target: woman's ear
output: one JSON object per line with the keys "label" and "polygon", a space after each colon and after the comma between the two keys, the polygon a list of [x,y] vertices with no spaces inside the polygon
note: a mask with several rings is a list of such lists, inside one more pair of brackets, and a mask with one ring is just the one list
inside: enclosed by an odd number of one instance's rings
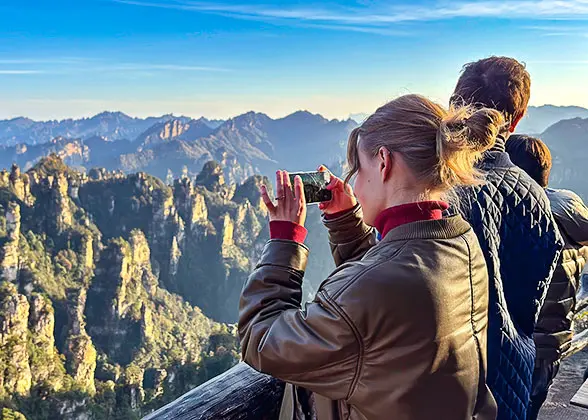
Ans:
{"label": "woman's ear", "polygon": [[380,147],[378,154],[378,161],[380,174],[382,182],[386,182],[390,176],[392,169],[393,160],[391,152],[385,147]]}

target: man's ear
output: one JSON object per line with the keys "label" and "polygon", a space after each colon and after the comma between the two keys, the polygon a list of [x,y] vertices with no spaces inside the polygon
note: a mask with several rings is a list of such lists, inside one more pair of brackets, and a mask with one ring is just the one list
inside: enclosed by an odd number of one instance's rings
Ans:
{"label": "man's ear", "polygon": [[381,176],[381,181],[384,182],[389,178],[392,171],[392,167],[393,161],[391,152],[385,147],[380,147],[378,154],[378,160],[379,168]]}
{"label": "man's ear", "polygon": [[510,133],[514,133],[516,127],[524,116],[524,114],[523,114],[512,120],[509,130]]}

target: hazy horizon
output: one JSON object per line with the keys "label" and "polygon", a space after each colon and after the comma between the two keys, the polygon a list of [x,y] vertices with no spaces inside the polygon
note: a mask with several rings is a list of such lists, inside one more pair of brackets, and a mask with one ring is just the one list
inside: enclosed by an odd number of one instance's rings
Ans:
{"label": "hazy horizon", "polygon": [[[204,118],[208,120],[221,120],[225,121],[247,113],[252,112],[264,114],[273,119],[279,119],[287,117],[298,112],[308,112],[314,115],[319,115],[329,120],[337,120],[344,121],[350,119],[358,118],[356,117],[371,115],[367,112],[354,112],[342,117],[329,117],[317,112],[314,112],[308,109],[297,109],[285,114],[275,115],[271,115],[265,112],[251,109],[238,114],[228,116],[224,118],[215,118],[204,115],[193,115],[179,114],[171,112],[160,114],[156,114],[134,115],[119,109],[105,109],[97,112],[79,116],[69,116],[62,118],[51,118],[45,119],[33,118],[27,115],[19,115],[3,118],[0,115],[0,121],[8,121],[20,118],[27,118],[37,122],[59,121],[70,120],[89,119],[104,113],[115,113],[119,112],[129,117],[143,119],[151,117],[160,117],[170,115],[177,119],[183,117],[198,120],[196,119]],[[588,110],[588,108],[577,105],[563,105],[544,104],[540,105],[529,105],[532,107],[539,108],[543,106],[550,106],[563,108],[570,107],[574,107],[583,108]]]}

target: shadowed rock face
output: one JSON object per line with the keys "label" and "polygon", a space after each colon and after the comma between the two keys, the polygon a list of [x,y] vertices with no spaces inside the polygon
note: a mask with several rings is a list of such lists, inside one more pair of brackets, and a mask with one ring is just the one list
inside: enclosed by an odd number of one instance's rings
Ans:
{"label": "shadowed rock face", "polygon": [[15,286],[10,283],[3,283],[0,288],[0,396],[15,395],[25,396],[29,394],[32,381],[30,366],[28,362],[27,333],[29,310],[29,304],[25,296],[19,294]]}

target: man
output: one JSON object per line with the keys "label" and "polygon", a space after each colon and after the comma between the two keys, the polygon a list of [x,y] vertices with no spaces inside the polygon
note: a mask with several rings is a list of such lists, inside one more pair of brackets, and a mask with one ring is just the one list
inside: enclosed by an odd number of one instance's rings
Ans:
{"label": "man", "polygon": [[546,191],[557,224],[564,240],[564,247],[552,279],[535,328],[534,339],[537,350],[528,420],[537,420],[539,411],[546,398],[550,387],[558,371],[562,356],[571,345],[573,333],[572,321],[574,316],[577,292],[581,275],[588,253],[588,210],[581,198],[571,191],[551,189],[547,188],[552,163],[550,150],[541,140],[533,137],[516,135],[511,137],[506,145],[506,149],[513,163],[522,169]]}
{"label": "man", "polygon": [[506,57],[490,57],[464,66],[451,99],[452,104],[495,108],[502,112],[507,122],[495,145],[480,164],[480,168],[486,175],[486,183],[479,186],[459,189],[460,211],[474,228],[485,255],[490,281],[490,295],[488,341],[488,384],[498,404],[498,419],[526,420],[530,396],[535,355],[533,333],[538,314],[562,246],[562,242],[545,193],[526,173],[512,163],[505,151],[505,143],[525,113],[530,95],[530,77],[524,66],[514,59]]}

